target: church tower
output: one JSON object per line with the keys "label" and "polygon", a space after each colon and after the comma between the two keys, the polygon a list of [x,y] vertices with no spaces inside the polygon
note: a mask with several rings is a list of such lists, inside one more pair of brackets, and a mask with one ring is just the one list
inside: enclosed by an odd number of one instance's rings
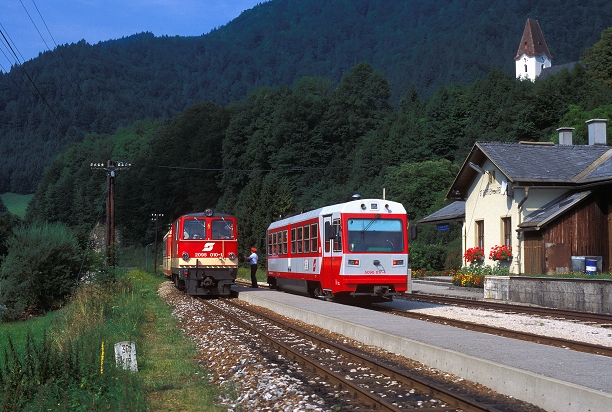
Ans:
{"label": "church tower", "polygon": [[551,67],[552,63],[552,56],[549,51],[542,32],[537,20],[528,18],[518,50],[515,57],[516,67],[516,78],[529,79],[533,81],[539,76],[543,69]]}

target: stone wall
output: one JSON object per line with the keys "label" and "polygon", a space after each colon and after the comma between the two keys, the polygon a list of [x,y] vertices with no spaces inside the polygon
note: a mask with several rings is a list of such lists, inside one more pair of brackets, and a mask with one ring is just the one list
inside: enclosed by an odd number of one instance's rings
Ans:
{"label": "stone wall", "polygon": [[600,313],[612,313],[612,280],[592,279],[567,279],[509,276],[486,276],[484,287],[484,299],[508,301],[524,304],[532,304],[540,306],[562,309]]}

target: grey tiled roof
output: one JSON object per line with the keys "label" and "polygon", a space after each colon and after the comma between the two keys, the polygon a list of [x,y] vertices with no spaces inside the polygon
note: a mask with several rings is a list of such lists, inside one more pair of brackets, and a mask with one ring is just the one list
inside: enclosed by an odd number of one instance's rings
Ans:
{"label": "grey tiled roof", "polygon": [[475,144],[502,172],[511,182],[541,182],[575,184],[580,184],[587,179],[591,181],[598,180],[606,180],[612,178],[612,160],[607,158],[591,172],[585,174],[586,170],[611,149],[609,146],[595,145],[540,145],[516,143],[480,142]]}
{"label": "grey tiled roof", "polygon": [[417,224],[432,223],[438,223],[461,220],[465,220],[465,201],[456,201],[418,221],[417,220]]}
{"label": "grey tiled roof", "polygon": [[563,64],[559,65],[556,65],[546,68],[543,69],[538,77],[538,79],[542,80],[549,76],[560,73],[563,69],[568,69],[566,70],[570,71],[580,62],[572,62]]}

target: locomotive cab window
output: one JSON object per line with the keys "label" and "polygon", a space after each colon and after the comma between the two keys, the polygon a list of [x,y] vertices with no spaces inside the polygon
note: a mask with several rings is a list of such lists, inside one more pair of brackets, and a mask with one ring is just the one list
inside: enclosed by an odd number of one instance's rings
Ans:
{"label": "locomotive cab window", "polygon": [[234,233],[233,222],[222,219],[212,220],[212,239],[234,239]]}
{"label": "locomotive cab window", "polygon": [[194,219],[192,220],[185,220],[183,227],[183,239],[206,239],[206,222]]}
{"label": "locomotive cab window", "polygon": [[400,219],[382,219],[378,215],[377,217],[364,219],[360,218],[349,219],[347,223],[348,235],[348,247],[350,252],[400,252],[404,250],[404,228]]}

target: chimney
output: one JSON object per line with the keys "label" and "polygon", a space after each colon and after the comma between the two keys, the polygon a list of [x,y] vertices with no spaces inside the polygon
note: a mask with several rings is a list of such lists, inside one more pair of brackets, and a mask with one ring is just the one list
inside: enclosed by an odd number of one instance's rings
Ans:
{"label": "chimney", "polygon": [[593,119],[586,121],[588,126],[588,145],[607,145],[606,132],[607,119]]}
{"label": "chimney", "polygon": [[574,143],[572,142],[573,136],[573,132],[576,128],[568,127],[564,127],[556,129],[559,133],[559,145],[571,145]]}

